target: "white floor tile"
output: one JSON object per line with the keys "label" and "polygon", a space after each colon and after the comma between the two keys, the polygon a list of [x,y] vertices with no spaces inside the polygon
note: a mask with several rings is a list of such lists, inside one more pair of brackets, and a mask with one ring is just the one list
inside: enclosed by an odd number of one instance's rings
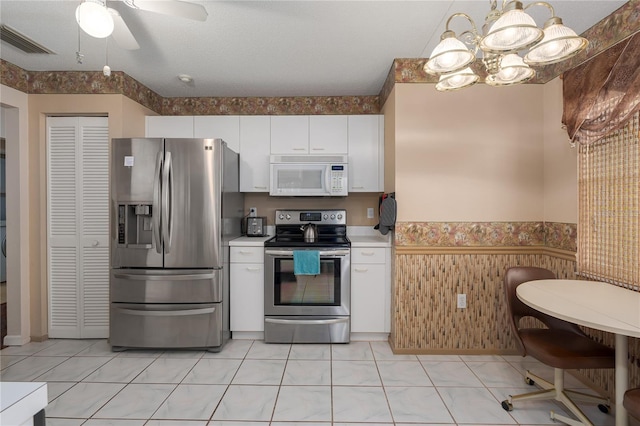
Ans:
{"label": "white floor tile", "polygon": [[384,386],[432,386],[432,383],[420,362],[416,361],[378,361],[377,366]]}
{"label": "white floor tile", "polygon": [[66,357],[33,357],[33,356],[24,359],[0,371],[0,380],[5,381],[31,381],[58,365],[69,359]]}
{"label": "white floor tile", "polygon": [[350,386],[381,386],[382,384],[375,361],[334,361],[332,364],[332,384],[341,386],[345,385]]}
{"label": "white floor tile", "polygon": [[193,384],[229,384],[235,375],[242,361],[239,359],[215,359],[202,357],[187,374],[182,383]]}
{"label": "white floor tile", "polygon": [[[531,401],[523,400],[514,403],[514,410],[508,413],[520,424],[534,424],[538,425],[556,424],[556,422],[549,417],[552,410],[561,414],[567,415],[567,412],[563,409],[561,405],[552,400]],[[521,387],[519,388],[493,388],[489,389],[496,399],[498,404],[509,398],[509,395],[515,395],[533,392],[540,389],[536,387]]]}
{"label": "white floor tile", "polygon": [[247,354],[253,343],[253,341],[249,340],[235,340],[231,339],[225,344],[220,352],[205,352],[202,358],[226,358],[241,359],[245,358]]}
{"label": "white floor tile", "polygon": [[33,355],[52,345],[56,344],[56,340],[48,340],[41,342],[31,342],[21,346],[12,346],[5,348],[0,351],[0,356],[11,355],[24,355],[28,356]]}
{"label": "white floor tile", "polygon": [[82,380],[85,382],[122,383],[129,383],[153,362],[156,358],[127,358],[115,357]]}
{"label": "white floor tile", "polygon": [[482,383],[471,370],[467,366],[464,362],[441,361],[420,361],[425,369],[427,374],[435,386],[474,387],[483,387]]}
{"label": "white floor tile", "polygon": [[348,344],[335,344],[331,346],[333,360],[372,360],[374,359],[372,350],[369,342],[352,342]]}
{"label": "white floor tile", "polygon": [[335,386],[333,389],[333,416],[334,422],[374,422],[387,423],[392,422],[392,418],[384,392],[383,387],[351,387]]}
{"label": "white floor tile", "polygon": [[273,421],[286,421],[305,422],[310,421],[314,422],[331,421],[332,416],[331,403],[331,386],[282,386],[278,396],[273,417]]}
{"label": "white floor tile", "polygon": [[152,419],[167,419],[198,420],[209,420],[228,386],[224,385],[179,385],[153,415]]}
{"label": "white floor tile", "polygon": [[379,361],[382,360],[388,360],[399,361],[403,360],[416,361],[418,357],[415,355],[403,354],[394,354],[389,345],[388,342],[379,342],[375,341],[370,343],[375,359]]}
{"label": "white floor tile", "polygon": [[289,355],[289,359],[312,360],[331,360],[331,346],[326,344],[293,344]]}
{"label": "white floor tile", "polygon": [[393,417],[395,422],[405,422],[410,423],[414,422],[437,423],[453,423],[453,420],[447,408],[434,387],[391,387],[385,388]]}
{"label": "white floor tile", "polygon": [[160,406],[174,389],[177,385],[161,384],[129,384],[95,414],[93,418],[120,419],[149,419],[152,415]]}
{"label": "white floor tile", "polygon": [[46,426],[79,426],[85,424],[85,419],[58,418],[46,418]]}
{"label": "white floor tile", "polygon": [[60,381],[64,382],[73,381],[80,381],[92,373],[112,359],[108,357],[83,357],[75,356],[67,360],[41,375],[36,378],[37,381],[42,381],[53,382]]}
{"label": "white floor tile", "polygon": [[[206,421],[201,421],[179,420],[153,420],[153,419],[144,424],[147,426],[207,426],[207,424],[213,424]],[[268,424],[263,425],[268,426]],[[240,426],[239,424],[235,426]]]}
{"label": "white floor tile", "polygon": [[516,422],[500,405],[495,397],[486,388],[471,388],[439,387],[438,392],[457,423],[470,423],[502,425],[507,424],[516,424]]}
{"label": "white floor tile", "polygon": [[184,359],[164,358],[160,357],[154,361],[133,380],[134,383],[163,383],[167,384],[172,383],[180,383],[196,364],[199,360],[195,359]]}
{"label": "white floor tile", "polygon": [[462,361],[462,360],[459,355],[440,355],[434,354],[432,355],[417,355],[418,359],[421,361],[436,361],[440,362],[445,361]]}
{"label": "white floor tile", "polygon": [[78,418],[88,419],[107,402],[124,388],[125,384],[105,383],[78,383],[53,401],[48,405],[45,411],[47,417]]}
{"label": "white floor tile", "polygon": [[241,365],[232,381],[232,384],[241,385],[279,385],[281,384],[286,363],[286,361],[277,359],[273,360],[265,359],[245,359]]}
{"label": "white floor tile", "polygon": [[213,416],[213,420],[265,421],[270,421],[271,419],[277,396],[279,390],[279,386],[261,386],[231,385],[223,397]]}
{"label": "white floor tile", "polygon": [[73,356],[86,349],[99,341],[96,340],[57,340],[55,344],[48,346],[36,354],[38,356]]}
{"label": "white floor tile", "polygon": [[291,359],[287,362],[282,383],[284,385],[331,385],[331,361]]}
{"label": "white floor tile", "polygon": [[519,387],[523,382],[523,375],[510,364],[505,362],[496,362],[494,361],[482,362],[469,361],[465,363],[486,387]]}
{"label": "white floor tile", "polygon": [[28,356],[26,355],[5,355],[4,353],[0,353],[0,370],[4,369],[9,366],[14,364],[26,358]]}
{"label": "white floor tile", "polygon": [[114,357],[118,355],[118,352],[113,352],[109,343],[105,340],[101,340],[96,342],[87,348],[78,353],[78,356],[107,356]]}
{"label": "white floor tile", "polygon": [[291,346],[290,344],[275,344],[265,343],[262,341],[255,341],[249,350],[246,356],[247,359],[279,359],[283,360],[288,358]]}
{"label": "white floor tile", "polygon": [[49,403],[58,397],[71,388],[76,385],[76,382],[47,382],[47,394]]}
{"label": "white floor tile", "polygon": [[85,423],[83,423],[83,426],[142,426],[146,424],[144,420],[131,420],[109,419],[90,419]]}

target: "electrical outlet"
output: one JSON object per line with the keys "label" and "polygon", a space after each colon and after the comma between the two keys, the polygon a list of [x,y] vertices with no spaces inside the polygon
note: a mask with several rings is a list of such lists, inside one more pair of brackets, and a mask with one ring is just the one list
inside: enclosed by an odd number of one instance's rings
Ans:
{"label": "electrical outlet", "polygon": [[374,208],[367,208],[367,218],[372,219],[374,218]]}
{"label": "electrical outlet", "polygon": [[256,217],[257,215],[257,208],[255,207],[250,207],[249,210],[249,216],[252,217]]}
{"label": "electrical outlet", "polygon": [[457,294],[457,308],[464,309],[467,307],[467,301],[466,294]]}

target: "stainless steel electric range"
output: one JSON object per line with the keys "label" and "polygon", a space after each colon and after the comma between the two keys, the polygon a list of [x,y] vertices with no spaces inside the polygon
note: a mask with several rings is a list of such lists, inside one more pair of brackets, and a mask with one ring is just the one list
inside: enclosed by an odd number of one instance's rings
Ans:
{"label": "stainless steel electric range", "polygon": [[[265,242],[265,313],[264,340],[269,343],[348,343],[350,338],[350,243],[346,231],[346,210],[277,210],[275,220],[275,236]],[[300,261],[311,261],[311,270],[300,269]]]}

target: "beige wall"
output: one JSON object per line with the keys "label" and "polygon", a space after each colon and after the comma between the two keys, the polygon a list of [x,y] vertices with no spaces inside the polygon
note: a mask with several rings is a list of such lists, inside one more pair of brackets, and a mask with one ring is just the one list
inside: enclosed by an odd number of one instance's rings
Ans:
{"label": "beige wall", "polygon": [[559,77],[544,85],[544,204],[544,220],[548,222],[577,223],[577,148],[571,148],[567,133],[561,124],[563,103],[562,92],[562,81]]}
{"label": "beige wall", "polygon": [[6,138],[7,220],[7,253],[11,253],[7,259],[7,336],[4,343],[8,345],[20,345],[28,342],[30,334],[30,299],[29,288],[31,263],[29,255],[30,249],[28,213],[30,211],[29,196],[30,173],[28,113],[29,100],[26,94],[0,84],[0,99],[4,113],[3,134]]}
{"label": "beige wall", "polygon": [[29,95],[29,165],[30,178],[29,187],[29,227],[30,249],[29,253],[30,269],[30,283],[31,337],[35,340],[39,340],[48,334],[47,251],[47,239],[46,224],[47,220],[46,141],[46,117],[52,115],[100,115],[109,117],[109,138],[119,137],[144,136],[145,115],[154,115],[152,111],[121,95]]}
{"label": "beige wall", "polygon": [[382,114],[384,114],[384,191],[388,193],[395,191],[396,143],[396,102],[395,100],[397,84],[392,90],[387,100],[381,110]]}
{"label": "beige wall", "polygon": [[526,85],[498,88],[479,85],[459,91],[442,93],[435,90],[434,84],[409,84],[395,85],[395,185],[398,202],[398,221],[535,221],[543,219],[543,91],[540,85]]}

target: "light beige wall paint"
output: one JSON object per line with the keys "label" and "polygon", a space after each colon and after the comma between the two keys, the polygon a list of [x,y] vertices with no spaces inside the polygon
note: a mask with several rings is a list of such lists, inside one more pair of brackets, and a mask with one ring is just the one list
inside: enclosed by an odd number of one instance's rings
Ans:
{"label": "light beige wall paint", "polygon": [[544,220],[550,222],[577,223],[578,219],[577,196],[578,192],[577,171],[577,148],[571,148],[568,135],[561,122],[563,109],[562,82],[561,78],[557,78],[544,85]]}
{"label": "light beige wall paint", "polygon": [[21,345],[28,342],[30,337],[30,248],[30,233],[28,217],[30,206],[29,189],[30,185],[29,130],[29,119],[28,115],[29,101],[27,94],[0,84],[0,98],[4,111],[4,123],[3,133],[6,138],[6,150],[7,208],[6,212],[7,222],[7,280],[7,334],[4,343],[8,345]]}
{"label": "light beige wall paint", "polygon": [[396,145],[396,99],[395,101],[396,94],[395,85],[381,110],[384,115],[384,191],[387,193],[395,191],[395,177],[396,157],[395,153]]}
{"label": "light beige wall paint", "polygon": [[541,86],[529,85],[495,88],[484,85],[477,85],[460,91],[443,93],[436,91],[433,84],[396,84],[395,145],[396,164],[395,185],[398,203],[398,221],[538,221],[543,219],[543,91]]}
{"label": "light beige wall paint", "polygon": [[31,281],[30,285],[31,297],[31,336],[37,341],[48,334],[47,250],[47,217],[46,128],[46,117],[53,115],[106,115],[109,119],[109,138],[136,136],[144,136],[144,115],[154,115],[152,111],[121,95],[29,95],[29,141],[30,181],[29,190],[30,200],[29,223],[31,248],[30,253]]}

